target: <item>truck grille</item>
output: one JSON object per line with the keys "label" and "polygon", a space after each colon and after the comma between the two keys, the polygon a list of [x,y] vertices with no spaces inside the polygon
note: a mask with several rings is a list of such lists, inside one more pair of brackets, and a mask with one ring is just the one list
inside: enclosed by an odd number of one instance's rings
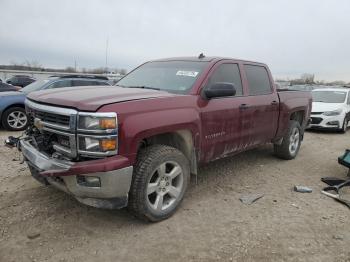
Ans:
{"label": "truck grille", "polygon": [[49,134],[53,134],[54,140],[54,149],[59,152],[69,157],[73,158],[77,156],[76,128],[77,111],[72,109],[63,108],[39,104],[27,99],[25,103],[27,112],[32,118],[36,127],[42,132]]}
{"label": "truck grille", "polygon": [[69,126],[70,120],[70,116],[62,115],[51,113],[36,110],[32,110],[31,112],[32,116],[41,120],[48,123],[61,125],[65,126]]}

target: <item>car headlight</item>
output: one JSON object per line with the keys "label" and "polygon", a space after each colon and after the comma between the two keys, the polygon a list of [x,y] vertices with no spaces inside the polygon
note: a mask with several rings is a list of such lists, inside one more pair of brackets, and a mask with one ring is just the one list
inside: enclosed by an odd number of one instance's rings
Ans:
{"label": "car headlight", "polygon": [[324,112],[323,115],[328,116],[333,116],[340,115],[342,113],[342,109],[336,109],[338,110]]}
{"label": "car headlight", "polygon": [[95,113],[81,112],[78,116],[78,127],[77,131],[78,141],[78,151],[80,154],[92,156],[108,156],[117,154],[118,150],[118,128],[117,113]]}
{"label": "car headlight", "polygon": [[79,139],[79,150],[82,151],[99,153],[110,152],[115,152],[117,149],[117,136],[107,136],[109,137],[104,136],[98,137],[100,136],[93,136],[95,137],[89,136],[80,136]]}
{"label": "car headlight", "polygon": [[97,131],[110,130],[117,129],[117,124],[118,126],[116,113],[79,113],[78,128],[79,129],[90,131]]}

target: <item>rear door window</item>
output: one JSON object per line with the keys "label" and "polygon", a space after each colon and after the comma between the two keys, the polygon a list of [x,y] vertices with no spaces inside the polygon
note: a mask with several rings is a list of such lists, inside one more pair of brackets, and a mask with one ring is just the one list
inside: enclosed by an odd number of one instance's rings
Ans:
{"label": "rear door window", "polygon": [[210,77],[209,80],[209,85],[213,84],[217,82],[221,82],[232,83],[234,86],[236,90],[236,96],[242,96],[243,93],[242,86],[241,78],[239,69],[238,64],[232,64],[226,63],[228,64],[221,64]]}
{"label": "rear door window", "polygon": [[57,88],[68,87],[72,86],[71,80],[62,80],[55,82],[48,87],[48,88],[52,89],[50,88]]}
{"label": "rear door window", "polygon": [[247,77],[249,88],[249,95],[263,95],[272,93],[272,91],[268,73],[265,67],[261,66],[253,65],[244,65],[245,71]]}

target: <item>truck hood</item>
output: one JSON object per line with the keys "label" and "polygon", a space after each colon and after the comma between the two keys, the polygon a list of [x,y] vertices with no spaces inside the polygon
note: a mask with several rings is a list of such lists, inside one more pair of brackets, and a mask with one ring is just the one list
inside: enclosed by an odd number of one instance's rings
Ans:
{"label": "truck hood", "polygon": [[164,91],[136,88],[125,88],[114,86],[90,86],[88,87],[72,87],[38,91],[30,93],[27,97],[31,100],[42,103],[56,105],[73,108],[83,111],[97,111],[101,106],[109,104],[130,101],[135,100],[165,97],[174,96],[176,95]]}
{"label": "truck hood", "polygon": [[312,105],[312,112],[320,112],[333,111],[338,109],[343,108],[344,104],[342,103],[329,103],[317,102],[313,102]]}

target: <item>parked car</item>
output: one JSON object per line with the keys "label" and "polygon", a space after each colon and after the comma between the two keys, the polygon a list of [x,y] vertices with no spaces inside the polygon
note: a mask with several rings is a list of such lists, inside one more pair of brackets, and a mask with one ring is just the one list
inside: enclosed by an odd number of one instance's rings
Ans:
{"label": "parked car", "polygon": [[8,84],[10,84],[14,86],[24,87],[36,81],[36,79],[32,77],[24,75],[16,75],[6,80],[7,85]]}
{"label": "parked car", "polygon": [[291,90],[304,91],[308,91],[308,92],[313,90],[314,88],[314,86],[310,85],[291,85],[293,86],[288,86],[288,89]]}
{"label": "parked car", "polygon": [[13,91],[17,91],[21,89],[22,88],[18,87],[8,84],[0,82],[0,92]]}
{"label": "parked car", "polygon": [[347,129],[350,118],[350,97],[349,93],[350,89],[346,88],[324,88],[320,89],[316,89],[312,91],[313,102],[312,105],[311,122],[309,128],[314,129],[333,129],[345,133]]}
{"label": "parked car", "polygon": [[294,159],[298,153],[311,109],[311,96],[309,92],[287,91],[277,92],[269,70],[265,64],[231,59],[199,57],[166,59],[148,62],[135,69],[119,81],[116,88],[100,87],[98,95],[93,88],[88,87],[60,90],[45,90],[29,94],[26,103],[27,112],[31,115],[31,123],[26,136],[20,142],[22,152],[34,178],[45,184],[50,184],[75,196],[77,200],[85,204],[102,208],[121,208],[127,206],[139,217],[151,221],[158,221],[167,218],[173,214],[181,203],[189,183],[190,173],[197,174],[199,165],[268,143],[273,143],[276,156],[285,159]]}
{"label": "parked car", "polygon": [[8,92],[0,92],[0,117],[2,125],[5,129],[14,131],[23,130],[27,127],[28,123],[28,119],[26,113],[25,114],[24,102],[27,95],[28,94],[34,91],[42,90],[47,89],[53,89],[65,87],[88,86],[101,86],[110,85],[106,82],[109,80],[105,77],[91,76],[70,75],[65,76],[58,76],[50,77],[44,80],[39,80],[23,88],[18,91]]}

